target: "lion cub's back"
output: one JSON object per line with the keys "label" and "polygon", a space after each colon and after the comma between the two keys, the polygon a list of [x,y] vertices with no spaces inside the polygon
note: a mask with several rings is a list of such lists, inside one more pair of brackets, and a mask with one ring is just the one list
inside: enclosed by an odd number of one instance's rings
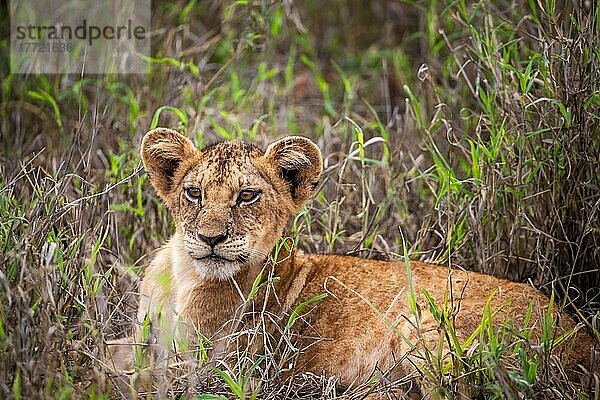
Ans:
{"label": "lion cub's back", "polygon": [[[446,301],[451,301],[458,312],[457,329],[468,335],[480,324],[485,304],[489,299],[492,311],[501,309],[500,314],[508,312],[518,322],[523,320],[530,304],[542,314],[547,310],[549,299],[540,292],[528,285],[497,278],[493,276],[444,267],[416,261],[410,261],[411,278],[409,282],[407,265],[403,262],[388,262],[341,256],[324,256],[308,255],[305,261],[312,265],[313,275],[307,282],[304,295],[305,299],[327,291],[330,295],[320,314],[335,310],[337,325],[358,319],[362,320],[393,321],[398,319],[414,321],[414,316],[408,307],[408,297],[412,285],[421,313],[422,319],[426,322],[429,311],[429,306],[424,290],[434,299],[439,307]],[[320,315],[320,318],[328,319],[329,315]]]}
{"label": "lion cub's back", "polygon": [[[540,318],[548,309],[548,298],[527,284],[512,282],[487,275],[456,270],[420,262],[410,262],[413,286],[421,312],[420,330],[416,329],[416,318],[407,306],[410,286],[405,263],[369,260],[352,257],[307,255],[302,262],[312,270],[300,300],[304,301],[325,292],[330,295],[318,305],[308,317],[308,334],[335,340],[321,342],[311,348],[300,360],[301,367],[316,373],[324,372],[342,377],[342,382],[350,383],[355,379],[367,378],[378,367],[384,370],[404,359],[399,368],[403,374],[411,373],[412,363],[405,357],[415,352],[410,343],[419,346],[420,341],[426,340],[430,348],[434,349],[439,339],[438,324],[429,311],[429,304],[422,290],[426,290],[438,306],[452,299],[455,311],[459,309],[456,320],[456,329],[460,340],[464,341],[481,323],[484,307],[489,298],[492,311],[500,310],[494,321],[499,324],[506,320],[518,326],[523,325],[529,304],[533,305],[534,336],[539,336]],[[578,362],[585,363],[585,354],[590,354],[589,348],[593,342],[589,336],[582,332],[577,339],[582,351],[574,351]],[[574,327],[574,321],[562,312],[559,333]]]}

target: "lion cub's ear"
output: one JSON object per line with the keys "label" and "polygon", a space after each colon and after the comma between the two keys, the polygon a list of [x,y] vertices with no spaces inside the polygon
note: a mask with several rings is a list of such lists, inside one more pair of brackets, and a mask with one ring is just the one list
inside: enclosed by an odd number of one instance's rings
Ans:
{"label": "lion cub's ear", "polygon": [[193,143],[187,138],[173,130],[165,128],[158,128],[148,132],[143,139],[141,147],[141,155],[144,166],[149,175],[152,184],[159,196],[165,199],[172,188],[172,180],[181,162],[195,155],[197,151]]}
{"label": "lion cub's ear", "polygon": [[265,152],[265,159],[278,170],[280,176],[288,182],[291,196],[296,208],[300,208],[304,202],[312,196],[320,179],[323,168],[323,163],[320,149],[310,140],[304,137],[296,136],[284,138],[271,144]]}

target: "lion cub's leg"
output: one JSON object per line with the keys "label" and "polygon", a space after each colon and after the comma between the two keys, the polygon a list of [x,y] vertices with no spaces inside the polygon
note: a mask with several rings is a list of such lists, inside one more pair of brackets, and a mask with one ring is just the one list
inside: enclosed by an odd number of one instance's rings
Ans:
{"label": "lion cub's leg", "polygon": [[107,364],[115,373],[124,373],[133,372],[134,368],[134,354],[135,338],[131,336],[113,340],[106,342],[107,358]]}
{"label": "lion cub's leg", "polygon": [[111,375],[115,391],[128,398],[136,398],[139,391],[154,393],[153,387],[158,388],[158,396],[163,399],[166,393],[160,393],[161,388],[167,388],[166,379],[167,361],[169,353],[165,346],[156,343],[156,334],[152,333],[156,329],[150,329],[150,336],[143,340],[140,327],[133,335],[106,342],[106,363]]}
{"label": "lion cub's leg", "polygon": [[136,342],[134,336],[130,336],[106,342],[106,356],[105,363],[106,363],[112,385],[112,391],[117,393],[126,398],[136,398],[135,391],[132,382],[135,373],[134,362],[134,357]]}

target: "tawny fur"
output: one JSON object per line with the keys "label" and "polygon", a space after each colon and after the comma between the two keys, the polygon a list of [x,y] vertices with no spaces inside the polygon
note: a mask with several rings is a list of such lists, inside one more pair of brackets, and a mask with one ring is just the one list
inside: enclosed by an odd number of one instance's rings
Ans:
{"label": "tawny fur", "polygon": [[[169,129],[157,129],[147,134],[142,145],[142,158],[154,187],[173,215],[177,228],[173,237],[157,254],[147,270],[141,286],[140,320],[159,311],[167,322],[165,330],[175,330],[179,323],[191,325],[207,337],[217,341],[235,329],[232,319],[250,291],[254,280],[267,261],[288,220],[313,193],[322,171],[320,150],[306,138],[289,137],[272,144],[265,153],[250,145],[235,140],[197,151],[188,139]],[[268,300],[269,311],[274,315],[288,316],[297,305],[325,292],[328,296],[305,309],[308,313],[293,327],[298,337],[319,337],[324,339],[313,344],[298,357],[295,370],[335,376],[345,385],[364,382],[376,371],[392,371],[398,375],[412,374],[423,361],[418,355],[424,343],[433,350],[439,342],[438,324],[432,316],[422,290],[426,289],[440,307],[445,301],[452,302],[457,313],[455,324],[461,344],[479,326],[486,301],[492,296],[491,311],[501,310],[494,320],[496,324],[507,321],[519,326],[523,323],[529,304],[533,305],[533,321],[538,324],[548,305],[547,297],[526,284],[511,282],[480,274],[455,270],[415,261],[410,262],[413,289],[417,295],[421,316],[420,330],[407,304],[409,285],[405,263],[376,261],[342,256],[311,255],[293,251],[275,266],[274,275],[280,278],[274,285],[278,301]],[[571,372],[580,364],[589,369],[595,341],[581,330],[568,343],[554,350],[554,354],[565,359]],[[231,258],[244,252],[244,256],[230,263],[219,260],[199,261],[190,256],[184,243],[197,233],[207,238],[222,235],[228,238],[214,249]],[[251,205],[237,202],[239,191],[248,188],[261,190],[260,198]],[[186,198],[183,189],[191,185],[202,189],[202,202],[197,204]],[[573,321],[567,314],[554,312],[559,317],[559,333],[576,328]],[[174,338],[169,335],[162,343],[168,347]],[[539,336],[540,328],[534,327],[535,336]],[[228,240],[237,244],[227,247]],[[190,337],[189,329],[182,335]]]}

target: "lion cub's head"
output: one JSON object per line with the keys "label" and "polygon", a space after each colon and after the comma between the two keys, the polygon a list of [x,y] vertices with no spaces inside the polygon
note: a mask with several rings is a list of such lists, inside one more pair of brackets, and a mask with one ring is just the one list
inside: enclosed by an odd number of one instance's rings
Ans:
{"label": "lion cub's head", "polygon": [[319,148],[306,137],[288,137],[271,144],[264,153],[253,145],[239,141],[224,142],[198,150],[189,139],[170,129],[158,128],[147,133],[142,142],[141,154],[144,166],[149,175],[152,184],[171,212],[176,222],[174,262],[195,269],[201,276],[222,279],[227,279],[245,267],[262,263],[273,248],[287,221],[313,193],[320,178],[323,165]]}

